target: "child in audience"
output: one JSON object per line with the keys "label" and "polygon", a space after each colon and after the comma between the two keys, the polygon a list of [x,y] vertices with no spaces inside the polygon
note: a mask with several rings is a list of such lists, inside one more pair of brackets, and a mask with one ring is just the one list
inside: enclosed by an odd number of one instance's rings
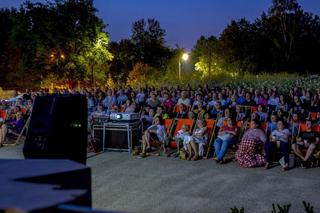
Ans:
{"label": "child in audience", "polygon": [[[183,124],[181,128],[173,138],[175,141],[177,145],[177,154],[179,154],[180,150],[180,149],[183,145],[183,140],[184,142],[185,137],[190,135],[189,130],[190,132],[190,126],[187,124]],[[187,150],[187,147],[184,147],[185,150]]]}

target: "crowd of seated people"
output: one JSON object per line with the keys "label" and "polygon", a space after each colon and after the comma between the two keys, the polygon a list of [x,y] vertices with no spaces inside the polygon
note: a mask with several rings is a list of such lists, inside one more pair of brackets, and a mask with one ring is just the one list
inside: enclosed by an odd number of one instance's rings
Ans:
{"label": "crowd of seated people", "polygon": [[10,136],[18,136],[22,131],[28,118],[31,113],[33,105],[34,100],[36,96],[36,94],[26,93],[24,95],[20,97],[15,100],[11,101],[2,100],[0,103],[0,148],[9,138],[10,140]]}
{"label": "crowd of seated people", "polygon": [[[136,90],[130,87],[114,89],[89,89],[78,91],[55,91],[64,94],[82,94],[87,96],[89,120],[96,116],[107,115],[111,112],[133,112],[140,113],[143,125],[142,132],[144,149],[142,155],[146,154],[152,144],[147,140],[159,139],[168,145],[168,137],[175,137],[175,135],[160,136],[160,132],[154,137],[149,133],[155,130],[154,126],[161,125],[163,119],[191,119],[195,121],[194,126],[185,126],[189,133],[182,136],[176,136],[179,140],[178,149],[184,149],[187,153],[189,160],[197,160],[206,154],[209,146],[214,148],[213,154],[218,163],[223,163],[225,154],[231,145],[237,149],[235,156],[240,166],[247,167],[264,166],[269,169],[273,161],[274,152],[278,150],[284,157],[283,167],[286,171],[289,167],[289,153],[294,153],[301,162],[302,167],[307,167],[311,165],[315,158],[319,159],[320,155],[319,148],[319,129],[313,127],[320,124],[320,89],[312,91],[294,86],[286,92],[281,91],[275,87],[259,89],[247,87],[210,87],[206,85],[193,88],[189,85],[182,87],[162,87],[157,89],[153,87],[147,87]],[[0,137],[2,143],[4,133],[11,123],[10,119],[19,119],[20,113],[24,115],[30,112],[35,95],[45,95],[39,93],[28,95],[10,106],[5,103],[0,104],[7,112],[7,117],[0,121],[1,128]],[[205,121],[211,119],[215,120],[214,139],[210,145]],[[20,125],[15,124],[14,131],[21,131]],[[160,121],[155,125],[155,117]],[[305,129],[300,128],[305,125]]]}

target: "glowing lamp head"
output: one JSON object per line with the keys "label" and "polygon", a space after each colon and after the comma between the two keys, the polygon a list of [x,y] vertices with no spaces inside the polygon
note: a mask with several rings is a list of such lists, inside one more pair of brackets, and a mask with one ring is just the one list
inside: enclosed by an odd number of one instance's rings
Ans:
{"label": "glowing lamp head", "polygon": [[122,117],[122,115],[121,114],[117,114],[116,117],[117,119],[121,119]]}
{"label": "glowing lamp head", "polygon": [[185,61],[188,60],[189,56],[187,53],[185,53],[182,55],[182,59]]}

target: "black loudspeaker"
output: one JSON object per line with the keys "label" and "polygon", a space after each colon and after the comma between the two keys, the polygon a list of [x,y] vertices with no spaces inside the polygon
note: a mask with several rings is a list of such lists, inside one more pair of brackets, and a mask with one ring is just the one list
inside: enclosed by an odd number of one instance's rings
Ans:
{"label": "black loudspeaker", "polygon": [[30,122],[23,149],[23,153],[26,158],[58,159],[69,159],[84,164],[86,163],[87,145],[87,121],[88,117],[87,112],[87,104],[86,97],[81,95],[69,95],[67,96],[41,96],[36,98],[34,104],[31,116]]}

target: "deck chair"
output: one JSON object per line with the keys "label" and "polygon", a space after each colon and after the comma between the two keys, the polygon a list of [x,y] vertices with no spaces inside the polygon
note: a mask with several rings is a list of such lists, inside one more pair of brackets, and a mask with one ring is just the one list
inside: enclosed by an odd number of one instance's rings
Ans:
{"label": "deck chair", "polygon": [[309,118],[313,121],[315,121],[317,117],[317,112],[310,112],[309,114]]}
{"label": "deck chair", "polygon": [[[181,119],[176,119],[175,124],[173,128],[174,129],[173,132],[172,136],[175,136],[180,129],[181,129],[184,124],[186,124],[190,126],[190,132],[191,134],[193,129],[194,123],[195,123],[193,119],[185,119],[179,118]],[[169,147],[175,149],[177,149],[177,146],[176,141],[172,140],[170,140]]]}
{"label": "deck chair", "polygon": [[8,119],[7,118],[7,111],[5,110],[0,110],[0,117],[4,120]]}
{"label": "deck chair", "polygon": [[255,106],[251,106],[251,113],[257,112],[257,108],[259,107]]}
{"label": "deck chair", "polygon": [[[167,140],[164,145],[165,146],[167,147],[169,144],[173,129],[173,128],[175,121],[174,119],[164,119],[164,125],[166,132],[166,138],[168,138],[168,142]],[[163,148],[164,148],[162,142],[155,140],[153,140],[150,144],[157,147],[161,147],[160,148],[159,150],[152,151],[152,152],[147,155],[150,155],[158,156],[160,155]]]}

